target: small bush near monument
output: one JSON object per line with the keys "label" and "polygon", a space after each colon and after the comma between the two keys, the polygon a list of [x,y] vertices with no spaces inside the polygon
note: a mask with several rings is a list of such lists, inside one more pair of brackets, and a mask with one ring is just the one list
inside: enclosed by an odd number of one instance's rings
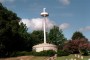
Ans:
{"label": "small bush near monument", "polygon": [[58,50],[57,53],[58,56],[67,56],[71,54],[62,50]]}
{"label": "small bush near monument", "polygon": [[62,50],[59,50],[56,52],[52,50],[43,50],[45,51],[38,52],[34,51],[30,52],[24,51],[20,52],[16,52],[11,55],[12,56],[24,56],[28,55],[39,56],[54,56],[56,54],[59,56],[67,56],[71,54]]}
{"label": "small bush near monument", "polygon": [[67,56],[71,54],[62,50],[59,50],[56,52],[52,50],[48,50],[46,51],[37,52],[33,51],[32,54],[32,55],[37,56],[54,56],[56,54],[59,56]]}
{"label": "small bush near monument", "polygon": [[32,53],[31,54],[35,56],[52,56],[56,54],[56,52],[52,50],[43,50],[45,51],[38,52],[32,51]]}

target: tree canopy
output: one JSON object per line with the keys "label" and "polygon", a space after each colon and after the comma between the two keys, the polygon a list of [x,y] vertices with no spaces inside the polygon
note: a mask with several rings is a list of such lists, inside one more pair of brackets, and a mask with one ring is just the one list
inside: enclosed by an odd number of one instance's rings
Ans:
{"label": "tree canopy", "polygon": [[74,40],[78,39],[85,38],[85,37],[81,32],[77,31],[75,32],[74,32],[72,36],[72,40]]}
{"label": "tree canopy", "polygon": [[5,7],[3,7],[3,6],[0,2],[0,57],[7,55],[5,56],[7,56],[14,51],[21,51],[26,49],[22,49],[26,47],[27,35],[28,35],[26,26],[22,23],[20,24],[19,25],[20,19],[16,14],[16,13],[13,12],[9,10]]}
{"label": "tree canopy", "polygon": [[31,40],[33,41],[33,45],[40,44],[38,43],[43,43],[43,39],[44,41],[43,37],[44,39],[43,32],[42,30],[36,30],[38,31],[33,31],[31,34]]}
{"label": "tree canopy", "polygon": [[49,42],[54,44],[58,46],[58,48],[62,46],[60,45],[63,45],[66,40],[66,37],[65,39],[63,32],[62,34],[62,30],[59,30],[59,27],[55,26],[50,30],[49,35]]}

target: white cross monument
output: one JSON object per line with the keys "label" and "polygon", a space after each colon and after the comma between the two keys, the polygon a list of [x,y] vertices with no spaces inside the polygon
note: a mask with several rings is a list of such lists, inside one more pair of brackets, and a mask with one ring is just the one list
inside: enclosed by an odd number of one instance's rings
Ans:
{"label": "white cross monument", "polygon": [[50,15],[45,11],[46,9],[47,8],[43,8],[43,13],[42,11],[41,15],[44,19],[43,25],[44,35],[44,43],[43,43],[33,46],[33,50],[37,52],[43,51],[46,50],[52,50],[57,51],[57,49],[56,45],[50,44],[46,42],[46,18]]}
{"label": "white cross monument", "polygon": [[44,17],[44,27],[43,25],[44,29],[44,43],[46,43],[46,17],[50,15],[44,10],[47,8],[43,8],[43,12],[41,14],[42,17]]}

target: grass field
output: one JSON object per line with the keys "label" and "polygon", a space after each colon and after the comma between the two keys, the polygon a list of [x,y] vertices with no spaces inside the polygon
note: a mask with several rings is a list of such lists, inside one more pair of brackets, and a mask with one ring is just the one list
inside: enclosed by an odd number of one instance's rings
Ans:
{"label": "grass field", "polygon": [[[8,58],[4,58],[0,59],[1,60],[46,60],[50,57],[40,56],[19,56],[21,57],[16,57]],[[75,55],[71,55],[67,56],[57,57],[57,60],[67,60],[65,59],[69,60],[73,59],[80,60],[88,60],[90,57],[90,56],[84,56],[84,58],[83,59],[75,57]]]}
{"label": "grass field", "polygon": [[64,60],[68,59],[69,60],[73,59],[80,60],[88,60],[90,57],[90,56],[84,56],[83,59],[76,57],[74,56],[76,55],[71,55],[67,56],[57,57],[57,60]]}

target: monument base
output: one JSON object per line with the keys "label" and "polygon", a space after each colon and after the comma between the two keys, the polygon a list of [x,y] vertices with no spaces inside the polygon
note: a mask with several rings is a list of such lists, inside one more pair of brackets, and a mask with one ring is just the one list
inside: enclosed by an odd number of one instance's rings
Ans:
{"label": "monument base", "polygon": [[50,50],[57,51],[57,49],[56,45],[51,44],[47,43],[44,43],[40,44],[33,46],[33,51],[40,52],[46,50]]}

